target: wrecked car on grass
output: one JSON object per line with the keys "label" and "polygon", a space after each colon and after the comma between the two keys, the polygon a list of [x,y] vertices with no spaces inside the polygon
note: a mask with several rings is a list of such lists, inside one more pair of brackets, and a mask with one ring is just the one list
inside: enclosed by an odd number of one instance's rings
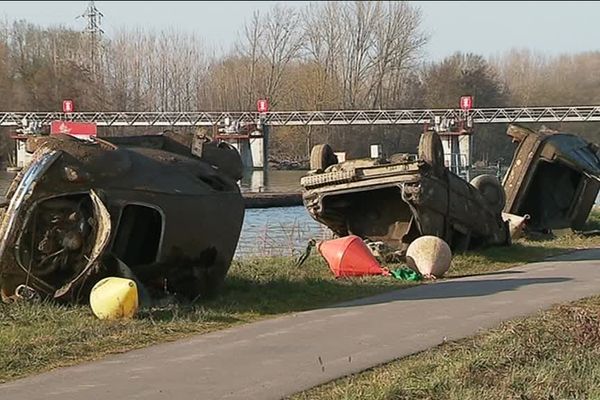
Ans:
{"label": "wrecked car on grass", "polygon": [[424,235],[432,235],[442,238],[456,251],[487,245],[502,245],[510,243],[508,224],[503,221],[501,214],[504,207],[504,192],[496,177],[486,175],[475,178],[471,184],[445,168],[442,143],[436,132],[428,131],[421,136],[416,160],[408,155],[397,154],[387,159],[360,159],[337,163],[337,158],[328,145],[316,145],[311,152],[311,173],[301,178],[304,205],[314,219],[330,228],[336,235],[343,236],[353,234],[372,241],[382,242],[391,247],[403,252],[413,240]]}
{"label": "wrecked car on grass", "polygon": [[529,215],[528,230],[547,232],[553,229],[570,228],[577,231],[583,228],[600,190],[600,147],[572,134],[546,130],[535,131],[516,125],[511,125],[506,132],[518,145],[511,164],[503,183],[506,194],[505,212],[518,215]]}
{"label": "wrecked car on grass", "polygon": [[167,292],[188,300],[211,294],[219,288],[230,266],[240,233],[244,212],[243,200],[236,182],[241,176],[241,160],[236,150],[225,143],[216,144],[198,136],[186,139],[182,135],[161,135],[83,140],[64,135],[33,137],[27,140],[28,149],[34,152],[32,161],[17,175],[7,194],[8,203],[0,230],[0,292],[4,301],[10,300],[22,284],[45,296],[65,300],[75,300],[87,294],[95,282],[106,276],[121,276],[136,280],[141,292],[154,296]]}

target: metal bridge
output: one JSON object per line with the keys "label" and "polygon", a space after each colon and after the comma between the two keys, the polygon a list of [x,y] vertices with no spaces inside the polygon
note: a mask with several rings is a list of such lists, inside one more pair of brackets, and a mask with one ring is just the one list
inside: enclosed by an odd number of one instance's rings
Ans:
{"label": "metal bridge", "polygon": [[259,121],[266,126],[324,126],[347,125],[404,125],[432,123],[437,119],[470,119],[475,124],[510,123],[589,122],[600,121],[600,106],[596,105],[580,106],[493,108],[474,108],[467,111],[459,109],[426,109],[380,110],[316,111],[280,111],[261,114],[254,112],[84,112],[63,113],[59,112],[0,112],[0,126],[22,126],[24,118],[29,123],[34,122],[45,126],[56,120],[79,122],[94,122],[100,127],[139,127],[162,126],[168,127],[201,126],[212,126],[226,124],[226,120],[237,120],[243,123],[255,123]]}

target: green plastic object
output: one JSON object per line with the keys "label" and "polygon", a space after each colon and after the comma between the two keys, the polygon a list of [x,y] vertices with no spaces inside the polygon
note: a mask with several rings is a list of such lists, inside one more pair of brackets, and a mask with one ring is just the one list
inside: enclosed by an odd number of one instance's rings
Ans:
{"label": "green plastic object", "polygon": [[411,269],[407,267],[401,267],[391,270],[390,269],[390,274],[395,278],[399,280],[412,281],[420,281],[424,278],[420,273]]}

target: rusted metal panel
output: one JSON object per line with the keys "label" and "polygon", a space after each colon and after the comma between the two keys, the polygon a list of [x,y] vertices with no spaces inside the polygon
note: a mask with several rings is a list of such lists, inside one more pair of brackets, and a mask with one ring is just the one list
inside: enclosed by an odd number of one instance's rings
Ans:
{"label": "rusted metal panel", "polygon": [[519,143],[503,184],[507,199],[504,211],[511,214],[531,216],[527,224],[532,230],[548,231],[554,229],[571,228],[577,230],[582,228],[590,212],[600,188],[600,158],[597,145],[587,142],[576,135],[554,131],[535,131],[511,124],[506,133]]}
{"label": "rusted metal panel", "polygon": [[[416,238],[423,235],[434,235],[442,238],[457,250],[489,244],[510,244],[508,225],[502,220],[500,210],[493,210],[477,189],[444,167],[439,137],[426,133],[421,140],[420,158],[412,162],[410,157],[392,157],[388,159],[371,159],[351,160],[317,169],[301,179],[304,204],[313,218],[326,225],[340,236],[354,234],[370,240],[381,241],[392,247],[402,251]],[[323,146],[314,147],[324,152],[332,151]]]}

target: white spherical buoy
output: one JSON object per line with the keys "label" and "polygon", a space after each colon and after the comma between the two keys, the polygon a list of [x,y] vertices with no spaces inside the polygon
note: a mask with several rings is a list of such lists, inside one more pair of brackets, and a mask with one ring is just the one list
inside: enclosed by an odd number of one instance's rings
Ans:
{"label": "white spherical buoy", "polygon": [[425,277],[437,278],[442,276],[447,272],[450,267],[452,255],[450,248],[445,241],[435,236],[422,236],[413,241],[408,247],[406,255],[406,260],[409,267],[420,272]]}

